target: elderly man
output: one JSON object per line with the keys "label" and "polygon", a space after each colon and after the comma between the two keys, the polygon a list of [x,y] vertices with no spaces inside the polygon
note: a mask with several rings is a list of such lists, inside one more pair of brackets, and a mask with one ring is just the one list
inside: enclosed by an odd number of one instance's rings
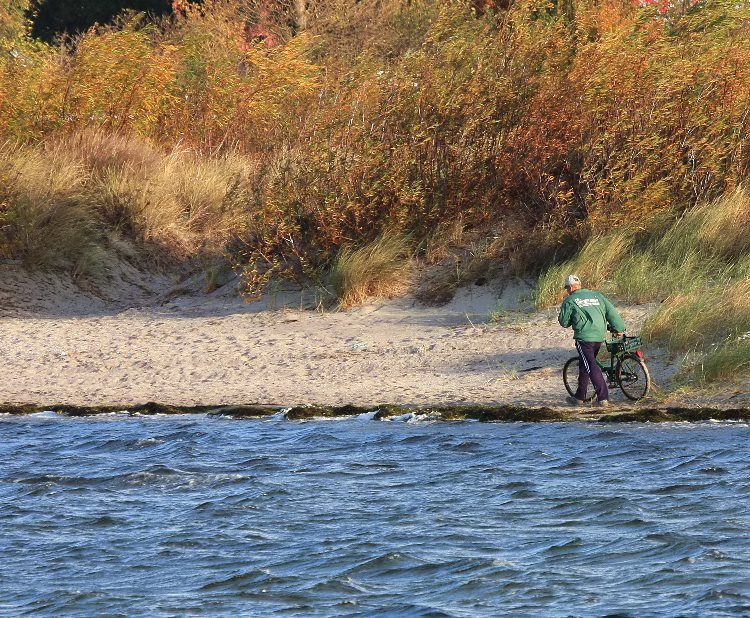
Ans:
{"label": "elderly man", "polygon": [[609,406],[607,383],[595,359],[605,338],[607,329],[622,335],[626,328],[623,320],[609,300],[599,292],[583,289],[578,275],[568,275],[563,284],[568,294],[561,306],[558,318],[560,325],[564,328],[573,327],[575,344],[580,358],[578,388],[574,397],[567,397],[568,404],[581,405],[585,403],[586,393],[590,380],[593,384],[597,398],[597,406]]}

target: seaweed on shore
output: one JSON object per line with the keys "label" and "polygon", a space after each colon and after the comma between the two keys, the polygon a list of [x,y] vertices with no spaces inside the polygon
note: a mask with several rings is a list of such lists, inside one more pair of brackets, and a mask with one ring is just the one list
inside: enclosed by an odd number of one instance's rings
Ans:
{"label": "seaweed on shore", "polygon": [[324,406],[320,405],[300,406],[296,406],[290,409],[286,413],[286,418],[290,420],[300,420],[318,418],[332,418],[356,416],[376,410],[378,408],[370,407],[363,407],[350,404],[342,406]]}
{"label": "seaweed on shore", "polygon": [[556,409],[548,407],[530,407],[514,405],[483,406],[479,405],[446,405],[415,407],[386,404],[374,406],[359,406],[351,404],[340,406],[308,405],[285,408],[279,405],[257,404],[180,406],[149,402],[133,406],[116,406],[112,405],[94,406],[65,404],[45,405],[0,403],[0,414],[20,416],[46,411],[50,411],[70,417],[87,417],[105,414],[122,413],[133,415],[158,415],[202,414],[214,417],[226,417],[238,419],[253,419],[266,418],[282,412],[287,420],[299,420],[349,418],[371,413],[373,420],[391,419],[409,415],[444,421],[517,422],[532,422],[595,421],[607,423],[652,422],[750,421],[750,408],[732,408],[724,409],[705,407],[694,408],[682,407],[668,407],[664,408],[648,407],[625,411],[615,411],[604,414],[589,413],[581,414],[579,410]]}
{"label": "seaweed on shore", "polygon": [[209,416],[228,417],[238,419],[248,419],[270,417],[280,412],[283,409],[279,406],[252,404],[244,404],[242,405],[235,405],[215,406],[207,413]]}
{"label": "seaweed on shore", "polygon": [[746,408],[719,409],[702,407],[702,408],[669,407],[664,409],[652,408],[645,408],[635,411],[604,415],[599,418],[598,422],[697,422],[713,420],[720,421],[750,421],[750,409]]}
{"label": "seaweed on shore", "polygon": [[25,415],[33,413],[39,411],[38,407],[30,404],[0,404],[0,414],[21,415]]}

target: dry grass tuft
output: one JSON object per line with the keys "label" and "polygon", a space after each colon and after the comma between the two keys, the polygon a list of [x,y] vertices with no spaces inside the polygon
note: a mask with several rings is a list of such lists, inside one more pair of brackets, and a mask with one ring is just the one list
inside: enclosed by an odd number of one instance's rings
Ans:
{"label": "dry grass tuft", "polygon": [[633,243],[633,233],[627,229],[622,229],[606,235],[592,238],[583,247],[580,253],[574,258],[553,266],[543,273],[539,279],[536,304],[541,308],[555,305],[563,299],[565,293],[562,286],[565,278],[568,274],[576,274],[580,277],[583,287],[591,289],[609,287],[608,280],[617,267],[629,253]]}
{"label": "dry grass tuft", "polygon": [[459,216],[452,220],[440,222],[430,234],[424,239],[423,246],[424,263],[428,264],[435,264],[440,262],[453,255],[454,249],[462,243],[464,236],[464,224],[462,216]]}
{"label": "dry grass tuft", "polygon": [[344,248],[335,259],[328,275],[328,279],[340,306],[343,309],[363,304],[367,301],[379,298],[392,298],[405,292],[411,284],[413,271],[413,252],[410,238],[402,233],[390,232],[382,235],[370,243],[358,248]]}
{"label": "dry grass tuft", "polygon": [[63,152],[80,160],[81,164],[93,173],[99,173],[113,169],[127,169],[142,175],[151,175],[163,166],[163,153],[148,141],[132,134],[90,129],[84,129],[80,131],[51,138],[44,143],[44,150],[50,153]]}
{"label": "dry grass tuft", "polygon": [[750,378],[750,277],[733,283],[705,289],[689,295],[677,296],[667,301],[654,316],[649,319],[644,328],[644,334],[654,339],[665,342],[670,348],[689,353],[692,362],[688,363],[685,373],[695,378],[700,383],[718,380],[742,380]]}
{"label": "dry grass tuft", "polygon": [[739,187],[715,202],[707,204],[697,210],[698,216],[702,216],[702,223],[698,235],[699,242],[703,253],[710,254],[725,260],[736,260],[750,252],[750,192],[743,187]]}

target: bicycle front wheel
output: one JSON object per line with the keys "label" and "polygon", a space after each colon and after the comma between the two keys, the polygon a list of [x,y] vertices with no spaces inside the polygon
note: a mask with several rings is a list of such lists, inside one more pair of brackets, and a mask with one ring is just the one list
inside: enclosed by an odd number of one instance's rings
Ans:
{"label": "bicycle front wheel", "polygon": [[626,397],[632,400],[640,400],[648,394],[650,387],[650,376],[649,371],[644,361],[634,354],[625,354],[618,364],[616,371],[617,381],[622,391]]}
{"label": "bicycle front wheel", "polygon": [[[578,388],[579,364],[579,357],[577,356],[569,359],[565,364],[563,370],[563,381],[567,391],[571,396],[575,396]],[[595,396],[595,392],[590,383],[584,399],[584,401],[589,402],[593,400]]]}

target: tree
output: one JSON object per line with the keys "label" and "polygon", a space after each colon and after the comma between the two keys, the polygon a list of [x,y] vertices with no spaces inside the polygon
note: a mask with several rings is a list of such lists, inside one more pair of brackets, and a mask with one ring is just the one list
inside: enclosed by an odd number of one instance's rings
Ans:
{"label": "tree", "polygon": [[302,31],[306,29],[308,25],[307,20],[307,0],[294,0],[293,6],[294,10],[295,31]]}

